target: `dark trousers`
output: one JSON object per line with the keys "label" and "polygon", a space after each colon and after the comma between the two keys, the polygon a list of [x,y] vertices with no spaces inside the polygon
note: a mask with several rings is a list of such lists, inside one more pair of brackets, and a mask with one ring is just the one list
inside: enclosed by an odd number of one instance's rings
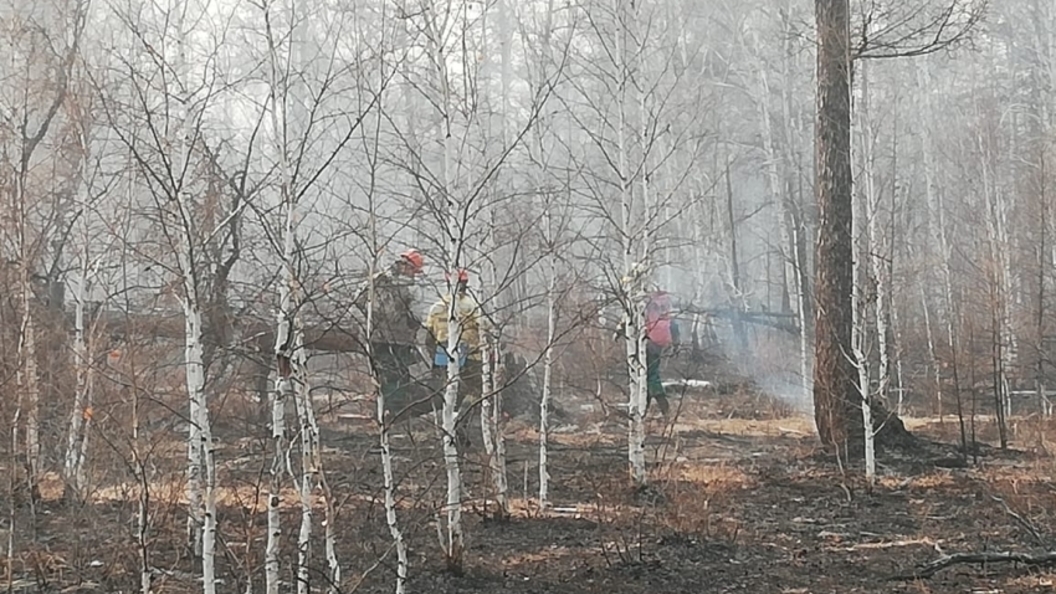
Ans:
{"label": "dark trousers", "polygon": [[663,349],[663,347],[647,341],[646,348],[646,376],[648,399],[647,397],[646,413],[650,403],[655,399],[662,413],[666,416],[669,411],[669,405],[662,382],[660,371]]}
{"label": "dark trousers", "polygon": [[374,359],[373,364],[377,373],[381,392],[385,399],[385,410],[395,415],[409,414],[418,416],[430,410],[428,387],[411,374],[411,367],[421,359],[414,345],[383,343],[373,343]]}

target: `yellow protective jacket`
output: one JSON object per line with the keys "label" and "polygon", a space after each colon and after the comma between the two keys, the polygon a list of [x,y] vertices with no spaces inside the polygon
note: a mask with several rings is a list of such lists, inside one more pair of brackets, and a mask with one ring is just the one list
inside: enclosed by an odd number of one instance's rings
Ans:
{"label": "yellow protective jacket", "polygon": [[[456,308],[461,331],[460,343],[464,343],[468,346],[470,358],[480,359],[481,333],[485,324],[479,303],[472,297],[467,294],[460,294],[457,299]],[[427,317],[426,328],[430,335],[430,340],[436,342],[431,346],[447,344],[449,327],[448,320],[450,301],[450,296],[446,295],[431,307]]]}

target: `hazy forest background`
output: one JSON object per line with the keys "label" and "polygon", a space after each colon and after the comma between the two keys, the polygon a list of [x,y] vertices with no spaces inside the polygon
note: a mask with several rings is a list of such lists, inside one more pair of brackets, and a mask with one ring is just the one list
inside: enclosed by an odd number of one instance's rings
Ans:
{"label": "hazy forest background", "polygon": [[[157,1],[41,0],[0,5],[0,257],[0,456],[4,584],[10,592],[484,592],[913,591],[1036,591],[1055,582],[1043,569],[1055,560],[1051,403],[1056,341],[1053,110],[1056,93],[1056,6],[1045,0],[532,0],[220,0]],[[866,465],[814,424],[814,323],[828,315],[814,291],[825,240],[816,143],[820,87],[817,44],[848,8],[846,64],[852,64],[850,150],[853,214],[853,344],[834,344],[854,373],[880,437],[890,421],[925,437],[915,454],[868,441]],[[373,278],[411,246],[426,255],[418,290],[423,310],[451,288],[443,272],[467,267],[489,326],[480,419],[455,420],[453,390],[434,399],[437,410],[394,417],[377,395],[371,337]],[[641,329],[640,301],[654,286],[673,293],[685,339],[664,367],[676,408],[667,418],[646,410],[640,332],[614,341],[617,324]],[[962,563],[1018,561],[1003,574]],[[472,422],[473,445],[453,439],[458,422]]]}

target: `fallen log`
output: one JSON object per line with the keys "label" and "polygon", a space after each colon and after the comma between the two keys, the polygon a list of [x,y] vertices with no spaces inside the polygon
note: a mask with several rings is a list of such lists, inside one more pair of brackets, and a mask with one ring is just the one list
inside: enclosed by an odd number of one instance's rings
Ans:
{"label": "fallen log", "polygon": [[[159,310],[132,313],[112,310],[97,311],[95,331],[115,342],[164,340],[181,345],[186,338],[185,320],[181,311]],[[253,366],[257,394],[261,401],[266,400],[275,344],[275,321],[258,317],[242,316],[233,320],[228,335],[222,337],[206,327],[205,341],[222,344],[240,354]],[[304,348],[316,352],[366,355],[366,350],[360,342],[357,320],[349,315],[336,315],[329,319],[323,314],[304,315]],[[527,362],[509,353],[506,358],[508,381],[502,385],[504,411],[513,416],[522,416],[538,423],[537,384],[532,381]],[[436,383],[429,373],[422,373],[417,381],[403,389],[400,396],[390,395],[386,400],[386,408],[394,415],[392,422],[409,417],[416,417],[432,412],[442,397],[443,381]],[[565,419],[565,411],[553,403],[550,415],[556,420]]]}
{"label": "fallen log", "polygon": [[891,581],[903,581],[929,578],[943,570],[956,565],[965,564],[1017,563],[1028,566],[1041,566],[1056,565],[1056,551],[1049,551],[1037,553],[1006,551],[963,553],[946,554],[932,561],[922,565],[913,573],[893,577]]}
{"label": "fallen log", "polygon": [[[144,338],[165,339],[179,342],[185,340],[185,320],[179,312],[162,311],[143,313],[130,313],[114,311],[105,311],[100,313],[98,320],[98,330],[114,338],[129,339]],[[358,339],[358,332],[353,328],[329,321],[306,320],[304,331],[304,345],[306,349],[319,352],[346,353],[364,352]],[[276,322],[249,318],[238,320],[234,326],[236,337],[234,343],[268,355],[274,350]]]}

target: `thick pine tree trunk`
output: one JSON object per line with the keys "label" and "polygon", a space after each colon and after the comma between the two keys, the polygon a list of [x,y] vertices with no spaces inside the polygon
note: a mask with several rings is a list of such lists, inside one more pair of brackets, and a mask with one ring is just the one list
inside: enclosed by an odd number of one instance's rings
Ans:
{"label": "thick pine tree trunk", "polygon": [[820,218],[816,248],[815,283],[816,325],[814,388],[815,418],[820,439],[824,445],[842,450],[859,449],[864,444],[855,366],[850,357],[853,322],[852,175],[850,155],[851,132],[849,0],[815,0],[815,8],[818,44],[817,55],[816,182],[815,189]]}

